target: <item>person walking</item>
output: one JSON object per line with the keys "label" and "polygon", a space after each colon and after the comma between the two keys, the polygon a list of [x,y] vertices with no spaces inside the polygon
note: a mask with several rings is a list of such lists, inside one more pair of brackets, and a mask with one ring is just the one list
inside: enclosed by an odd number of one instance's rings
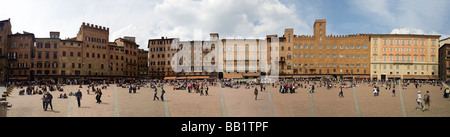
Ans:
{"label": "person walking", "polygon": [[341,85],[340,88],[339,97],[344,97],[342,87]]}
{"label": "person walking", "polygon": [[159,98],[157,96],[157,88],[155,86],[154,93],[154,99],[152,100],[155,100],[155,98],[159,100]]}
{"label": "person walking", "polygon": [[417,98],[416,100],[417,104],[416,109],[418,110],[422,110],[423,112],[423,107],[422,100],[421,91],[418,91]]}
{"label": "person walking", "polygon": [[205,95],[208,96],[208,92],[209,88],[210,87],[206,86]]}
{"label": "person walking", "polygon": [[165,91],[162,85],[161,88],[162,92],[161,90],[162,94],[161,95],[161,100],[164,101],[164,97]]}
{"label": "person walking", "polygon": [[79,88],[77,93],[75,93],[75,95],[77,100],[78,106],[79,108],[81,104],[81,102],[80,101],[82,97],[82,94]]}
{"label": "person walking", "polygon": [[96,98],[97,102],[96,103],[100,104],[102,102],[101,99],[102,93],[100,89],[96,91]]}
{"label": "person walking", "polygon": [[258,90],[256,86],[254,92],[255,96],[255,100],[257,100],[258,92]]}
{"label": "person walking", "polygon": [[423,110],[429,110],[430,108],[430,100],[431,102],[429,92],[430,91],[426,91],[426,94],[424,96],[424,105],[425,103]]}
{"label": "person walking", "polygon": [[46,92],[45,102],[46,100],[45,105],[46,103],[44,111],[45,110],[46,111],[48,107],[48,105],[50,105],[52,112],[53,110],[52,104],[52,100],[53,96],[49,93],[51,92]]}

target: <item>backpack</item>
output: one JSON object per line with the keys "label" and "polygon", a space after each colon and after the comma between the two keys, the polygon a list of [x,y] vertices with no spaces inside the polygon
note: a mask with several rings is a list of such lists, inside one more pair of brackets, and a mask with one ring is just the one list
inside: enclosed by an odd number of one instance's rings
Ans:
{"label": "backpack", "polygon": [[425,94],[424,99],[425,102],[429,102],[429,95],[427,94]]}

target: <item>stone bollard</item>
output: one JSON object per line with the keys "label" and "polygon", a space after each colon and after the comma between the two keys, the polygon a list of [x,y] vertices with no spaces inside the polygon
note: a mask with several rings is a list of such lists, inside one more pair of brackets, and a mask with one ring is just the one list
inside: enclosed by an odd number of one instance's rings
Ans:
{"label": "stone bollard", "polygon": [[7,113],[7,108],[8,102],[4,101],[0,101],[0,117],[6,117]]}
{"label": "stone bollard", "polygon": [[0,101],[6,101],[6,97],[2,97],[1,96]]}

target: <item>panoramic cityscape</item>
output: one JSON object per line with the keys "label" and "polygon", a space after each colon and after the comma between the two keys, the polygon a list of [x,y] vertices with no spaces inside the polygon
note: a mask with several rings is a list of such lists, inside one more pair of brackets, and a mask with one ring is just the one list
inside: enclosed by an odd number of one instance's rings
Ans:
{"label": "panoramic cityscape", "polygon": [[[61,26],[60,30],[54,28],[47,30],[45,35],[23,30],[17,31],[16,24],[23,24],[22,19],[9,18],[7,14],[0,14],[0,52],[0,117],[450,117],[449,85],[450,77],[450,35],[435,33],[431,30],[401,33],[401,29],[395,29],[391,32],[365,29],[340,32],[342,22],[335,22],[335,17],[319,16],[294,25],[284,25],[262,31],[257,29],[265,20],[252,21],[256,25],[251,33],[246,33],[246,38],[230,34],[225,25],[212,29],[205,23],[190,26],[191,34],[169,31],[159,36],[151,35],[143,39],[137,28],[133,26],[125,33],[117,33],[123,28],[114,28],[106,23],[92,19],[75,20],[76,27]],[[270,0],[260,1],[255,5],[284,5],[286,1]],[[166,4],[176,5],[176,1],[167,0],[155,7],[155,11],[165,11]],[[358,21],[353,23],[353,27],[367,25]],[[29,23],[29,27],[38,28],[37,24]],[[277,9],[269,6],[264,12]],[[201,1],[187,4],[206,4]],[[136,35],[127,32],[136,30]],[[244,1],[244,5],[254,3]],[[296,6],[286,6],[286,10]],[[177,23],[165,22],[170,25]],[[250,11],[236,11],[246,13]],[[235,30],[244,29],[228,28]]]}

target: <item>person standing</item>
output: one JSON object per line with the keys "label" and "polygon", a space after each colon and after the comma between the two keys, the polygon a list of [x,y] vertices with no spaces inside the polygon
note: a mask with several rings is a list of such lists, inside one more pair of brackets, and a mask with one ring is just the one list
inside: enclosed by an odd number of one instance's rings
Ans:
{"label": "person standing", "polygon": [[312,93],[312,89],[311,85],[308,85],[309,91],[309,93]]}
{"label": "person standing", "polygon": [[392,89],[392,96],[395,97],[395,84]]}
{"label": "person standing", "polygon": [[423,109],[424,110],[429,110],[430,106],[430,100],[431,102],[430,98],[429,91],[426,91],[426,94],[424,96],[424,101],[425,105]]}
{"label": "person standing", "polygon": [[82,97],[82,94],[79,88],[77,93],[75,93],[75,95],[77,100],[78,106],[79,108],[81,104],[80,101]]}
{"label": "person standing", "polygon": [[258,92],[258,90],[256,86],[254,92],[255,96],[255,100],[257,100]]}
{"label": "person standing", "polygon": [[46,103],[46,95],[45,93],[42,97],[43,108],[45,112],[47,110]]}
{"label": "person standing", "polygon": [[132,91],[132,86],[129,86],[129,93],[133,92]]}
{"label": "person standing", "polygon": [[52,112],[53,110],[52,103],[52,99],[53,97],[48,91],[46,94],[45,101],[46,101],[45,105],[46,103],[45,108],[45,112],[47,110],[48,106],[49,105],[50,105]]}
{"label": "person standing", "polygon": [[155,85],[154,94],[154,101],[155,99],[155,98],[159,100],[159,98],[157,96],[157,87]]}
{"label": "person standing", "polygon": [[206,86],[205,95],[208,96],[208,89],[209,89],[207,84]]}

